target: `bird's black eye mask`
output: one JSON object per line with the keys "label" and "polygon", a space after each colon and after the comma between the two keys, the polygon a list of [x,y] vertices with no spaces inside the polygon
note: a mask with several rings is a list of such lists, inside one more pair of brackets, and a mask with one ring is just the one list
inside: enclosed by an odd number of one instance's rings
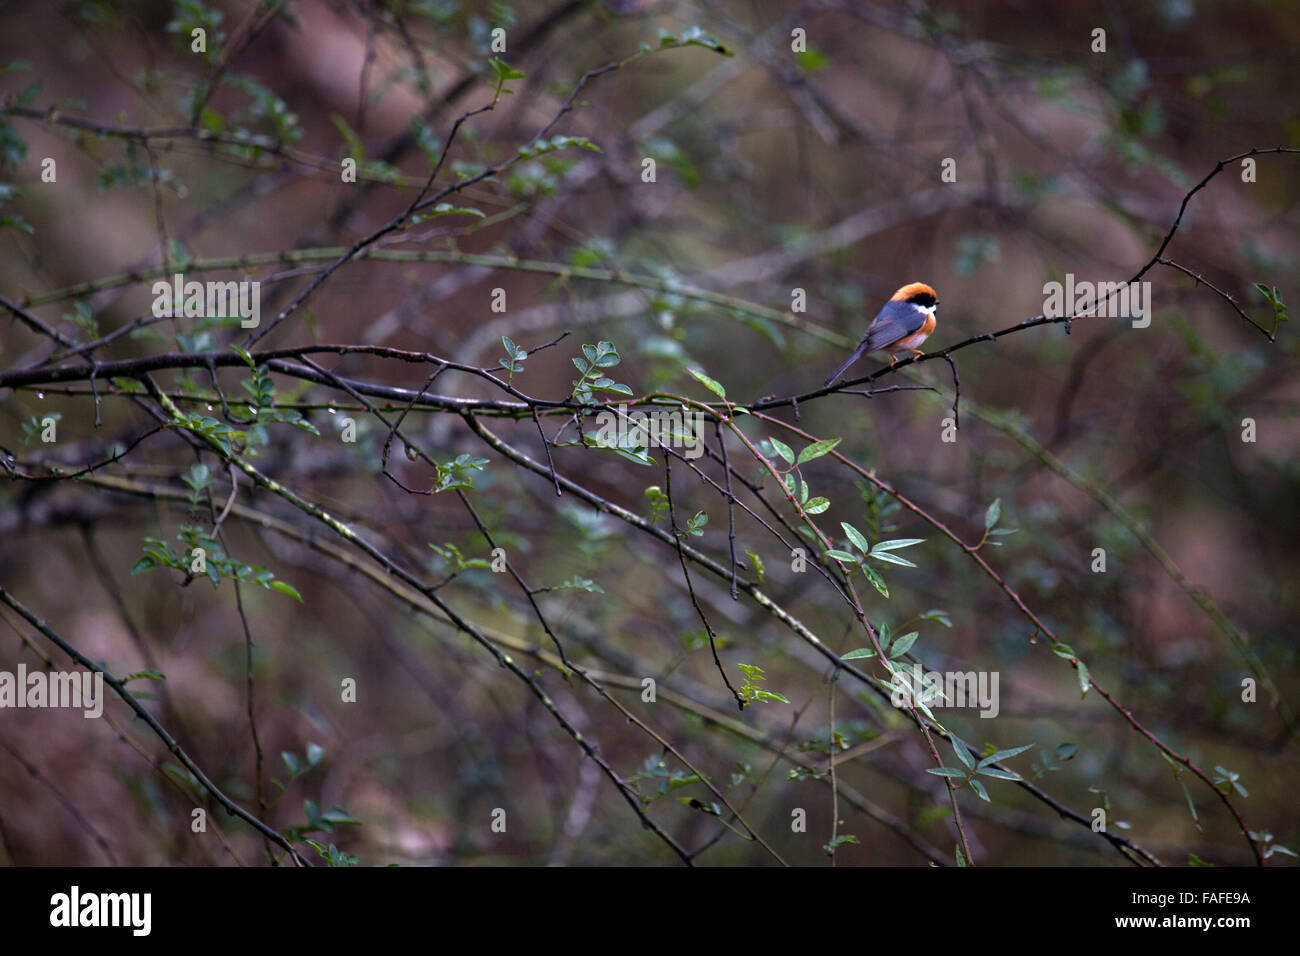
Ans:
{"label": "bird's black eye mask", "polygon": [[908,301],[918,306],[925,307],[930,307],[938,304],[938,300],[933,296],[927,293],[922,292],[909,297]]}

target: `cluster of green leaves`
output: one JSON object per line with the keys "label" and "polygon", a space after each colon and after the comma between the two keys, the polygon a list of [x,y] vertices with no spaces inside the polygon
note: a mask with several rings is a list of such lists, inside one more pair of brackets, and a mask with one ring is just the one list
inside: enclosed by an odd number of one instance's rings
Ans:
{"label": "cluster of green leaves", "polygon": [[[318,852],[332,866],[355,866],[358,861],[358,857],[341,852],[332,843],[327,846],[316,840],[306,839],[307,834],[321,832],[333,834],[336,826],[344,824],[358,825],[362,822],[340,806],[336,806],[322,812],[317,801],[306,799],[304,803],[305,823],[289,825],[281,831],[289,840],[305,842]],[[273,783],[283,792],[317,766],[325,756],[325,750],[317,744],[308,743],[303,759],[291,751],[281,751],[281,758],[291,774],[285,783],[273,778]]]}
{"label": "cluster of green leaves", "polygon": [[987,543],[992,546],[1001,546],[1001,542],[989,539],[1017,533],[1017,529],[997,528],[1001,513],[1001,502],[999,497],[993,501],[986,510],[984,523],[985,529],[984,534],[977,548]]}
{"label": "cluster of green leaves", "polygon": [[473,472],[484,470],[489,460],[462,453],[448,463],[435,463],[437,474],[433,489],[434,493],[457,489],[473,489]]}
{"label": "cluster of green leaves", "polygon": [[925,539],[908,538],[882,541],[872,547],[865,536],[853,526],[845,522],[840,522],[852,547],[857,550],[830,549],[825,552],[826,557],[835,559],[848,567],[848,576],[860,571],[884,598],[889,598],[889,591],[882,577],[867,561],[873,561],[909,567],[917,567],[914,563],[893,553],[897,550],[923,543]]}
{"label": "cluster of green leaves", "polygon": [[1059,643],[1051,646],[1053,653],[1075,665],[1081,690],[1081,697],[1085,697],[1091,685],[1090,678],[1090,672],[1087,666],[1077,655],[1069,645]]}
{"label": "cluster of green leaves", "polygon": [[678,537],[685,537],[689,536],[702,537],[704,532],[704,528],[708,521],[708,515],[703,511],[698,511],[688,519],[687,524],[684,530],[678,532]]}
{"label": "cluster of green leaves", "polygon": [[[0,215],[0,230],[13,229],[29,234],[34,234],[34,227],[27,223],[23,216],[17,213],[9,215]],[[20,198],[22,194],[21,189],[13,184],[5,183],[0,183],[0,207],[10,200]],[[11,128],[8,124],[0,123],[0,164],[5,163],[6,145],[6,136],[11,135]]]}
{"label": "cluster of green leaves", "polygon": [[514,374],[523,372],[523,363],[528,357],[528,351],[519,347],[507,336],[502,336],[502,342],[506,352],[506,356],[499,360],[499,364],[508,372],[508,382],[512,383]]}
{"label": "cluster of green leaves", "polygon": [[[901,657],[909,651],[919,637],[919,632],[913,631],[891,639],[889,624],[883,622],[878,625],[877,636],[881,649],[891,661]],[[851,651],[841,656],[843,660],[869,659],[876,656],[876,651],[874,647],[863,647]]]}
{"label": "cluster of green leaves", "polygon": [[590,237],[586,241],[570,250],[568,256],[568,260],[571,265],[581,268],[591,268],[598,267],[613,260],[618,251],[616,243],[607,237]]}
{"label": "cluster of green leaves", "polygon": [[73,302],[73,311],[63,313],[63,319],[72,322],[93,338],[97,338],[101,335],[98,323],[94,316],[91,306],[83,300],[79,299]]}
{"label": "cluster of green leaves", "polygon": [[1248,831],[1250,838],[1256,842],[1265,844],[1265,849],[1262,855],[1264,859],[1268,859],[1277,852],[1288,856],[1297,857],[1296,853],[1285,846],[1273,842],[1274,837],[1270,830]]}
{"label": "cluster of green leaves", "polygon": [[525,199],[550,198],[558,195],[565,177],[577,164],[573,159],[554,154],[540,156],[536,161],[517,163],[510,167],[504,178],[505,186],[512,196]]}
{"label": "cluster of green leaves", "polygon": [[781,472],[783,484],[790,500],[797,500],[805,513],[811,515],[820,514],[828,509],[830,505],[829,499],[822,497],[810,498],[809,487],[798,468],[807,462],[826,455],[838,445],[841,439],[837,438],[818,441],[806,447],[796,456],[789,446],[775,438],[770,438],[766,440],[773,453],[785,461],[789,467]]}
{"label": "cluster of green leaves", "polygon": [[330,867],[353,867],[359,863],[359,858],[355,855],[346,853],[340,850],[332,843],[327,846],[316,840],[306,839],[306,843],[318,852]]}
{"label": "cluster of green leaves", "polygon": [[184,414],[178,425],[194,433],[212,439],[226,456],[233,457],[244,450],[247,439],[247,433],[236,429],[213,417],[194,413]]}
{"label": "cluster of green leaves", "polygon": [[192,465],[189,472],[181,476],[181,481],[191,489],[188,498],[191,516],[195,516],[199,506],[204,499],[204,492],[208,491],[210,496],[210,489],[213,483],[210,469],[207,465],[200,462]]}
{"label": "cluster of green leaves", "polygon": [[449,570],[451,574],[456,575],[468,569],[487,569],[491,567],[491,563],[488,559],[476,558],[466,558],[461,551],[455,544],[449,542],[441,546],[430,542],[429,547],[437,556],[443,569]]}
{"label": "cluster of green leaves", "polygon": [[977,762],[965,744],[955,735],[951,735],[950,741],[957,758],[964,767],[960,768],[944,766],[937,768],[928,768],[927,772],[942,777],[965,781],[978,796],[987,802],[991,801],[984,784],[978,779],[977,775],[1003,780],[1018,781],[1023,779],[1019,774],[991,766],[995,762],[1006,760],[1032,748],[1033,744],[1007,750],[994,750]]}
{"label": "cluster of green leaves", "polygon": [[580,379],[573,381],[572,398],[583,405],[595,405],[594,392],[600,392],[619,394],[631,396],[633,393],[631,387],[616,383],[602,370],[619,365],[621,361],[618,351],[612,343],[607,341],[599,341],[596,345],[584,344],[582,347],[583,357],[573,357],[572,362],[580,373]]}
{"label": "cluster of green leaves", "polygon": [[652,523],[657,523],[661,518],[668,521],[669,513],[669,502],[667,496],[658,485],[651,485],[645,489],[644,496],[649,503]]}
{"label": "cluster of green leaves", "polygon": [[[281,97],[254,77],[247,75],[230,74],[222,76],[222,84],[241,90],[249,97],[247,106],[224,118],[207,106],[200,113],[200,123],[214,132],[229,131],[250,142],[248,146],[233,144],[222,144],[221,151],[249,160],[260,158],[267,148],[277,142],[294,143],[305,134],[298,117]],[[377,172],[385,168],[383,163],[371,162],[365,166]],[[387,178],[395,180],[401,178],[396,170],[388,167],[390,172]],[[269,134],[260,133],[259,128],[269,127]],[[270,136],[262,146],[258,138]]]}
{"label": "cluster of green leaves", "polygon": [[1276,332],[1277,328],[1280,323],[1288,321],[1287,309],[1281,294],[1276,286],[1271,287],[1258,282],[1253,285],[1264,297],[1272,309],[1274,322],[1272,331]]}
{"label": "cluster of green leaves", "polygon": [[1225,795],[1229,795],[1234,791],[1244,798],[1249,798],[1249,794],[1239,781],[1240,774],[1216,765],[1213,781],[1216,787]]}
{"label": "cluster of green leaves", "polygon": [[833,855],[836,850],[841,846],[848,844],[861,844],[857,837],[851,834],[842,834],[837,836],[827,844],[823,844],[823,848],[828,855]]}
{"label": "cluster of green leaves", "polygon": [[579,136],[557,135],[548,139],[540,139],[518,147],[518,155],[522,158],[531,158],[570,147],[574,147],[593,152],[600,153],[604,151],[587,137]]}
{"label": "cluster of green leaves", "polygon": [[503,60],[493,56],[489,61],[489,65],[495,76],[495,91],[498,98],[503,94],[513,94],[513,90],[506,87],[507,82],[518,79],[526,78],[527,74],[512,68]]}
{"label": "cluster of green leaves", "polygon": [[232,346],[252,371],[251,377],[241,381],[241,386],[249,395],[252,401],[249,412],[257,417],[258,423],[271,422],[292,424],[320,438],[320,433],[295,410],[291,409],[280,410],[273,407],[276,400],[274,383],[267,366],[255,364],[251,354],[239,346]]}
{"label": "cluster of green leaves", "polygon": [[1036,779],[1040,779],[1048,772],[1055,772],[1061,770],[1061,764],[1076,757],[1079,748],[1077,744],[1070,742],[1066,742],[1057,746],[1054,754],[1050,754],[1046,749],[1040,750],[1041,766],[1037,761],[1030,765]]}
{"label": "cluster of green leaves", "polygon": [[[628,460],[641,465],[652,466],[656,464],[655,459],[650,456],[645,441],[638,440],[639,436],[635,429],[630,428],[620,429],[610,436],[601,432],[584,431],[581,435],[582,442],[586,447],[606,449]],[[665,509],[667,499],[661,494]],[[566,442],[560,444],[578,444],[575,442]]]}
{"label": "cluster of green leaves", "polygon": [[176,181],[173,173],[170,169],[153,166],[145,152],[134,141],[128,141],[123,148],[125,162],[105,162],[99,168],[97,187],[98,191],[102,192],[117,188],[147,186],[156,180],[160,186],[176,188]]}
{"label": "cluster of green leaves", "polygon": [[[193,577],[191,566],[195,548],[202,548],[204,553],[204,572],[216,588],[222,578],[256,584],[267,589],[288,595],[302,602],[300,594],[289,583],[276,579],[272,571],[259,566],[246,564],[229,557],[218,540],[199,525],[180,525],[177,537],[182,544],[184,557],[177,554],[166,540],[154,537],[145,537],[143,546],[144,554],[132,568],[131,575],[137,575],[162,567],[172,568],[182,572],[189,578]],[[192,495],[192,502],[199,491],[195,490]]]}
{"label": "cluster of green leaves", "polygon": [[[27,143],[7,121],[0,120],[0,166],[16,168],[22,165],[28,153]],[[42,83],[38,80],[28,85],[23,91],[9,96],[5,100],[19,106],[32,105],[42,88]],[[31,71],[31,62],[16,58],[0,67],[0,76],[12,72]],[[31,234],[32,228],[23,221],[21,215],[0,220],[0,228],[19,228]],[[18,188],[8,184],[0,184],[0,203],[20,195]]]}
{"label": "cluster of green leaves", "polygon": [[760,688],[758,684],[767,680],[764,669],[760,666],[741,663],[737,665],[745,675],[744,683],[738,692],[741,699],[747,702],[764,702],[777,701],[788,704],[789,700],[780,694]]}
{"label": "cluster of green leaves", "polygon": [[[655,754],[645,760],[640,770],[629,776],[627,780],[637,792],[643,805],[648,805],[664,795],[683,787],[702,782],[698,775],[680,770],[669,770],[662,756]],[[642,780],[652,784],[651,792],[645,792],[639,784]]]}

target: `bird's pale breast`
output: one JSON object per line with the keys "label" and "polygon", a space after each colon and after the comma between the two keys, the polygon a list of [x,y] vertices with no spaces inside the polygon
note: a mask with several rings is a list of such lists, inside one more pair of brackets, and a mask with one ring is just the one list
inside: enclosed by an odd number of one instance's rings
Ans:
{"label": "bird's pale breast", "polygon": [[937,324],[936,317],[931,313],[926,319],[921,328],[915,332],[898,340],[894,343],[885,347],[888,351],[902,351],[919,347],[929,336],[934,330]]}

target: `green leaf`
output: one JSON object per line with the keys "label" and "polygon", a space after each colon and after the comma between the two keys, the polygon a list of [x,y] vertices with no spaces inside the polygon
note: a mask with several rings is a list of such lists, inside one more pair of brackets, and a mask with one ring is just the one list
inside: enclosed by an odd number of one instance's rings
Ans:
{"label": "green leaf", "polygon": [[873,553],[897,550],[924,542],[925,539],[914,539],[896,539],[880,542],[871,548]]}
{"label": "green leaf", "polygon": [[500,85],[510,80],[525,78],[528,75],[512,68],[504,61],[498,58],[494,57],[488,61],[495,74]]}
{"label": "green leaf", "polygon": [[296,775],[299,773],[300,765],[299,761],[296,755],[288,751],[282,751],[281,755],[282,759],[292,774]]}
{"label": "green leaf", "polygon": [[269,589],[281,593],[286,594],[296,599],[301,603],[305,603],[297,590],[285,581],[276,580],[269,583]]}
{"label": "green leaf", "polygon": [[890,659],[897,659],[907,652],[913,645],[918,638],[918,632],[910,632],[895,639],[892,649],[889,652]]}
{"label": "green leaf", "polygon": [[860,566],[865,575],[880,594],[887,599],[889,595],[888,589],[884,581],[876,571],[869,565],[864,563]]}
{"label": "green leaf", "polygon": [[790,464],[794,464],[795,460],[794,454],[790,447],[779,440],[771,437],[769,441],[777,455]]}
{"label": "green leaf", "polygon": [[1013,772],[991,767],[981,768],[976,771],[983,775],[999,779],[1014,781],[1019,781],[1024,778]]}
{"label": "green leaf", "polygon": [[860,559],[854,554],[840,550],[834,549],[825,552],[826,556],[837,560],[852,563],[857,563]]}
{"label": "green leaf", "polygon": [[841,659],[846,661],[848,660],[865,659],[875,657],[876,652],[873,648],[863,647],[849,652],[841,656]]}
{"label": "green leaf", "polygon": [[888,552],[877,552],[873,551],[867,557],[882,562],[889,563],[906,567],[918,567],[915,563]]}
{"label": "green leaf", "polygon": [[306,758],[309,766],[316,766],[321,760],[325,754],[324,748],[317,744],[313,743],[308,743],[306,749]]}
{"label": "green leaf", "polygon": [[978,766],[981,768],[989,764],[1008,759],[1033,748],[1032,744],[1012,749],[1004,750],[999,750],[980,761]]}
{"label": "green leaf", "polygon": [[852,544],[858,548],[864,555],[870,552],[870,546],[866,538],[853,526],[845,522],[841,522],[842,527]]}
{"label": "green leaf", "polygon": [[973,790],[986,802],[992,802],[982,782],[972,777],[968,782]]}
{"label": "green leaf", "polygon": [[956,778],[965,778],[966,775],[961,769],[945,767],[935,768],[927,768],[925,772],[943,777]]}
{"label": "green leaf", "polygon": [[1081,697],[1085,697],[1091,685],[1090,680],[1090,674],[1086,665],[1080,659],[1076,663],[1079,682],[1081,689]]}
{"label": "green leaf", "polygon": [[321,814],[319,820],[333,824],[360,824],[361,821],[352,816],[350,813],[341,807],[335,806]]}
{"label": "green leaf", "polygon": [[835,448],[841,440],[840,438],[835,438],[820,441],[808,446],[800,452],[796,464],[801,464],[825,455]]}
{"label": "green leaf", "polygon": [[816,497],[807,502],[804,509],[807,514],[814,515],[820,514],[826,511],[829,507],[830,503],[828,499],[824,497]]}
{"label": "green leaf", "polygon": [[995,499],[986,511],[985,522],[986,531],[992,529],[998,522],[1000,515],[1001,504],[1000,499]]}
{"label": "green leaf", "polygon": [[975,769],[975,763],[974,758],[964,743],[959,738],[954,735],[951,739],[951,744],[958,758],[965,767],[969,769]]}
{"label": "green leaf", "polygon": [[726,400],[726,395],[724,387],[718,382],[701,371],[694,369],[687,369],[688,373],[690,374],[722,399]]}
{"label": "green leaf", "polygon": [[845,834],[836,837],[832,842],[823,845],[823,849],[829,854],[839,847],[846,844],[858,844],[861,842],[853,835],[849,834]]}

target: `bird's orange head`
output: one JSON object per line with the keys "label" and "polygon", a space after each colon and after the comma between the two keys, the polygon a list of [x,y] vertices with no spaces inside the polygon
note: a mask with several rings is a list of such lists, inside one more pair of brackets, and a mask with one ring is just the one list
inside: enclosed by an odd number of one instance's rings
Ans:
{"label": "bird's orange head", "polygon": [[891,301],[897,301],[908,302],[926,308],[932,307],[938,304],[937,294],[931,286],[920,282],[914,282],[903,286],[891,296]]}

